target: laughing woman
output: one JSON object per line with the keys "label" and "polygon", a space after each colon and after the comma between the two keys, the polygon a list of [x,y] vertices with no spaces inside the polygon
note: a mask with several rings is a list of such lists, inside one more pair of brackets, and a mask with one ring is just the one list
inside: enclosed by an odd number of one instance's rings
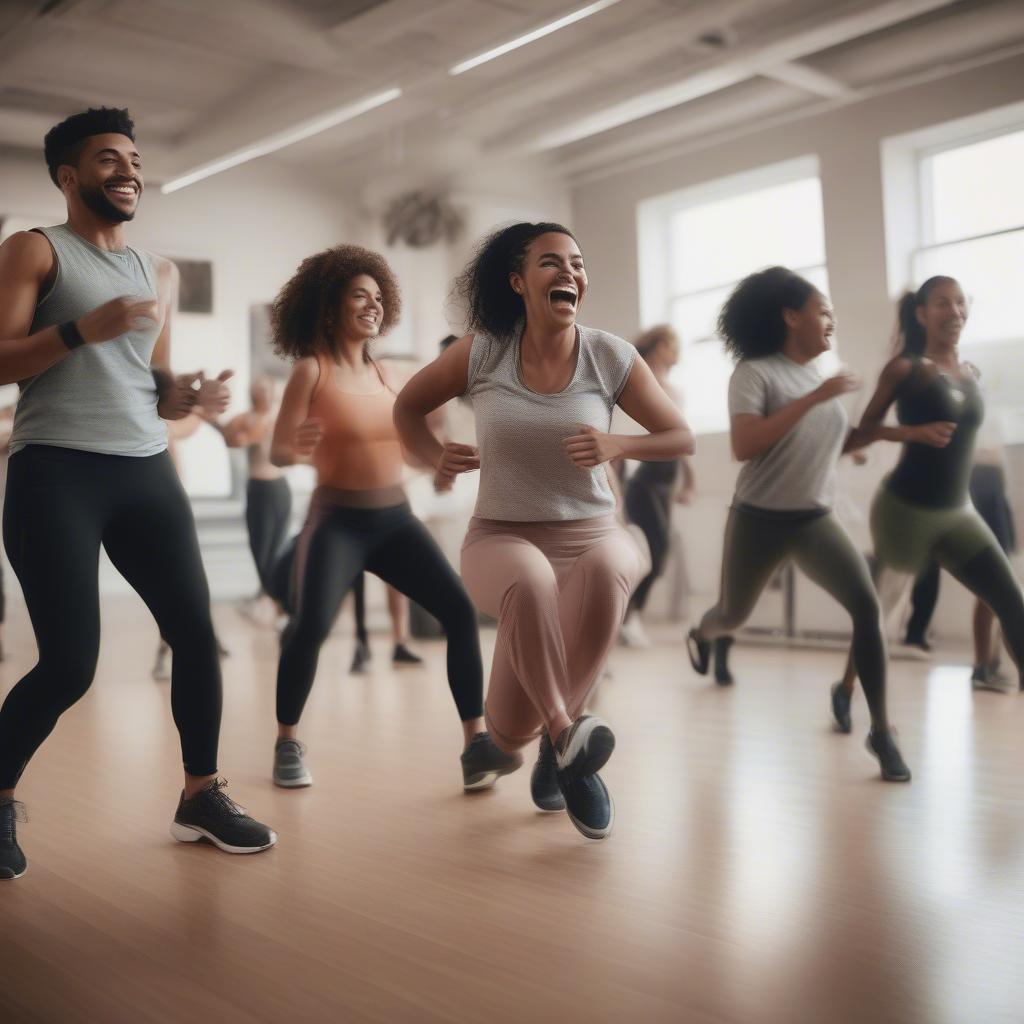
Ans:
{"label": "laughing woman", "polygon": [[[577,828],[589,838],[602,839],[612,830],[613,803],[598,773],[612,752],[615,738],[607,724],[582,712],[622,622],[630,594],[647,570],[646,559],[617,518],[604,463],[616,457],[674,460],[693,451],[693,437],[676,408],[632,345],[608,333],[578,325],[576,318],[589,287],[583,257],[573,233],[561,225],[519,223],[486,238],[458,282],[471,331],[408,382],[395,405],[395,418],[404,443],[417,457],[435,466],[441,478],[481,468],[479,496],[462,552],[462,577],[479,608],[498,619],[498,635],[486,705],[487,724],[498,746],[514,752],[541,734],[540,750],[531,783],[534,802],[544,810],[566,809]],[[428,428],[427,415],[461,394],[472,399],[479,447],[441,443]],[[608,434],[612,410],[616,404],[651,433],[633,437]]]}

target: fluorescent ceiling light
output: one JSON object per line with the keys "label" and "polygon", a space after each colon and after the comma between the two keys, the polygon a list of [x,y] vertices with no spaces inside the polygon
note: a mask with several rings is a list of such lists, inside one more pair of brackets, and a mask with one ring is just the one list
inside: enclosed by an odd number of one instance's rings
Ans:
{"label": "fluorescent ceiling light", "polygon": [[395,88],[367,97],[314,118],[201,166],[167,182],[161,186],[161,193],[168,194],[218,173],[254,159],[264,156],[316,135],[397,99],[402,93],[401,89]]}
{"label": "fluorescent ceiling light", "polygon": [[472,58],[457,64],[448,70],[450,75],[459,75],[485,63],[608,8],[621,1],[619,0],[597,0],[577,10],[543,26]]}

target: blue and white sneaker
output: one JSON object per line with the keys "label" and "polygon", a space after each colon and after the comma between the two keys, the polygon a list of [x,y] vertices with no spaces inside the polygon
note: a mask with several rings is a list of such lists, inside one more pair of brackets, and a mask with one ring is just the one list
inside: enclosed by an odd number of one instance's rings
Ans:
{"label": "blue and white sneaker", "polygon": [[614,749],[615,739],[610,727],[602,720],[594,716],[582,716],[560,736],[555,748],[556,776],[568,815],[577,829],[589,839],[604,839],[610,833],[614,820],[614,805],[607,788],[597,773],[606,763]]}
{"label": "blue and white sneaker", "polygon": [[553,746],[548,733],[544,730],[540,740],[537,759],[532,770],[530,784],[532,801],[538,809],[549,812],[565,810],[565,801],[560,789],[557,776],[557,764]]}

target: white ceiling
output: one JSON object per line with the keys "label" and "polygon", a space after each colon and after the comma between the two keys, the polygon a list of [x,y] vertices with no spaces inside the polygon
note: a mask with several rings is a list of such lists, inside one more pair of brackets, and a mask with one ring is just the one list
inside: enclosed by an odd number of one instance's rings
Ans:
{"label": "white ceiling", "polygon": [[844,103],[926,77],[1024,52],[1024,1],[1004,0],[622,0],[597,14],[460,76],[449,76],[448,67],[585,4],[580,0],[0,0],[0,146],[38,150],[47,127],[86,105],[128,105],[136,120],[150,180],[165,180],[363,97],[397,85],[404,91],[399,100],[262,159],[284,161],[319,180],[364,189],[384,181],[422,184],[471,165],[531,159],[559,176],[587,176],[643,152],[757,128],[769,117],[796,116],[827,103]]}

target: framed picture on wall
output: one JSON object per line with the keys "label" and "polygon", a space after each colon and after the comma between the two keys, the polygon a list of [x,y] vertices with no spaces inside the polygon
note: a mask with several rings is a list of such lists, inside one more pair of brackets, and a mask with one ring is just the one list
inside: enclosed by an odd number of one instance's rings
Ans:
{"label": "framed picture on wall", "polygon": [[186,259],[170,257],[178,269],[180,277],[178,296],[178,311],[182,313],[201,314],[213,314],[213,275],[212,262],[206,260]]}

